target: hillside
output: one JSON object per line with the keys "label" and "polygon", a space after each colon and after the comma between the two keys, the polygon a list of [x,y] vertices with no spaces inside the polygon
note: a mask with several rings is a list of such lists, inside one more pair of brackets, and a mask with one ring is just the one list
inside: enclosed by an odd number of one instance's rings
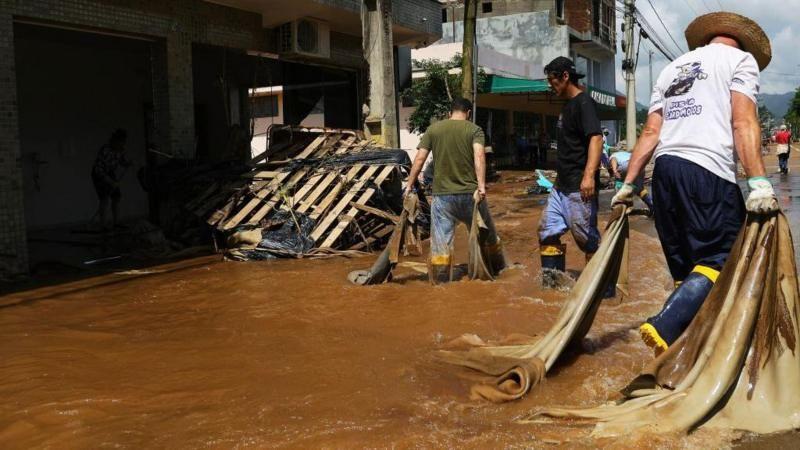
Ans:
{"label": "hillside", "polygon": [[763,103],[776,118],[782,118],[786,113],[788,109],[788,105],[794,95],[794,91],[781,94],[762,94],[758,96],[763,102]]}

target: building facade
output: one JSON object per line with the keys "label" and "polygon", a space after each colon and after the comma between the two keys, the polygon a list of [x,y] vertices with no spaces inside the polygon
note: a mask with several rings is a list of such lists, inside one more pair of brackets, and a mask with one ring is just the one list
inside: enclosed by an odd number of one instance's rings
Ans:
{"label": "building facade", "polygon": [[[29,234],[36,230],[85,223],[98,205],[89,176],[95,155],[114,129],[122,128],[128,131],[127,154],[135,169],[149,169],[173,161],[212,161],[222,157],[234,127],[248,128],[256,108],[261,118],[278,116],[282,123],[299,124],[308,119],[327,126],[359,128],[367,83],[361,36],[361,0],[224,0],[212,1],[190,0],[0,0],[0,274],[25,273],[29,265]],[[437,41],[441,35],[441,6],[433,0],[405,0],[392,2],[393,38],[397,55],[409,55],[408,49]],[[153,217],[152,200],[132,172],[122,179],[122,217]],[[259,99],[269,87],[280,87],[279,116],[269,100],[252,99],[251,94],[257,92]]]}
{"label": "building facade", "polygon": [[[549,147],[548,141],[555,139],[557,118],[563,102],[551,95],[543,74],[544,65],[557,56],[566,56],[574,59],[578,71],[586,75],[582,82],[600,106],[604,126],[609,128],[611,141],[616,142],[617,119],[622,101],[616,94],[615,84],[616,20],[613,0],[501,0],[479,2],[476,29],[479,67],[489,75],[490,82],[484,93],[478,95],[477,119],[490,137],[496,161],[503,166],[519,165],[520,154],[533,147]],[[412,52],[412,59],[448,59],[461,52],[463,37],[463,6],[455,2],[442,2],[442,39],[434,45]],[[406,131],[401,134],[404,148],[415,148],[419,137]],[[407,116],[410,111],[404,110],[400,115]]]}

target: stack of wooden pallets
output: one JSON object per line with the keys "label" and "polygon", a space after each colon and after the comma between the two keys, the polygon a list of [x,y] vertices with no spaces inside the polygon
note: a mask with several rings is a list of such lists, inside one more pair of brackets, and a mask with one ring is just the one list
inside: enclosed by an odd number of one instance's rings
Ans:
{"label": "stack of wooden pallets", "polygon": [[[395,197],[400,195],[401,164],[382,162],[374,164],[367,157],[366,162],[324,164],[328,160],[336,160],[378,150],[358,132],[353,130],[292,128],[289,138],[279,144],[272,145],[267,152],[251,161],[252,170],[242,175],[241,179],[215,182],[193,200],[186,204],[186,208],[205,220],[207,224],[226,235],[243,226],[267,228],[273,215],[286,210],[293,216],[305,215],[314,221],[314,227],[309,236],[317,249],[368,249],[391,234],[397,217],[385,201],[375,201],[379,190],[386,191],[391,184]],[[395,183],[386,183],[394,178]]]}

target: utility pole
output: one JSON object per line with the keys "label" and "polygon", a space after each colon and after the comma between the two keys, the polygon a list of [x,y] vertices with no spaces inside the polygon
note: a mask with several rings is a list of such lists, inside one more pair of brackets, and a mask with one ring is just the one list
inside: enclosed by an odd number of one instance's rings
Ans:
{"label": "utility pole", "polygon": [[477,67],[476,60],[476,21],[478,0],[464,0],[464,12],[462,54],[462,98],[469,99],[473,102],[473,122],[476,115],[475,97],[476,71]]}
{"label": "utility pole", "polygon": [[653,86],[653,74],[652,57],[654,53],[655,52],[651,49],[648,50],[649,56],[649,93],[652,94]]}
{"label": "utility pole", "polygon": [[374,138],[380,143],[392,148],[399,148],[399,137],[395,78],[393,38],[392,33],[392,9],[391,0],[363,0],[361,5],[362,15],[362,37],[364,57],[369,65],[369,113],[365,120],[365,131],[368,137]]}
{"label": "utility pole", "polygon": [[632,151],[636,142],[636,107],[635,84],[635,57],[634,10],[635,12],[634,0],[625,0],[625,11],[623,29],[624,34],[623,43],[623,49],[625,52],[625,58],[622,64],[622,69],[625,75],[627,104],[626,105],[626,139],[628,151]]}

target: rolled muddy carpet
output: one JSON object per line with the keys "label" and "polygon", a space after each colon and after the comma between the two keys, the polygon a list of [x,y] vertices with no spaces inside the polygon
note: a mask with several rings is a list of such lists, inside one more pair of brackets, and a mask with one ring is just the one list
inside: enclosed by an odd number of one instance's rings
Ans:
{"label": "rolled muddy carpet", "polygon": [[648,433],[689,432],[701,426],[744,430],[759,433],[786,431],[800,427],[800,351],[798,347],[800,299],[792,238],[787,220],[782,213],[770,216],[750,216],[747,220],[716,283],[692,322],[676,342],[648,366],[622,391],[626,398],[622,403],[589,409],[549,408],[534,415],[577,419],[597,423],[593,433],[599,437],[626,434],[638,429],[646,429]]}
{"label": "rolled muddy carpet", "polygon": [[486,380],[474,386],[471,391],[473,397],[499,402],[517,399],[525,395],[542,380],[566,347],[580,341],[589,330],[608,285],[615,282],[621,293],[627,293],[628,211],[625,206],[615,208],[598,251],[588,263],[569,294],[552,328],[541,339],[530,339],[510,345],[487,346],[482,343],[465,351],[439,351],[436,356],[443,362],[473,369],[487,375]]}

